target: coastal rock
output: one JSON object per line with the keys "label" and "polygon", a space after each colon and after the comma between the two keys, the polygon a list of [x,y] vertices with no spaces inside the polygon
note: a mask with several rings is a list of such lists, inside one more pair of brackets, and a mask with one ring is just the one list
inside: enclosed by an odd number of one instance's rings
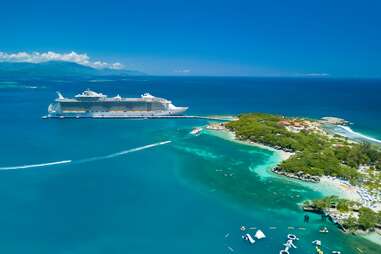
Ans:
{"label": "coastal rock", "polygon": [[299,171],[296,173],[287,172],[279,167],[274,167],[272,170],[272,172],[276,173],[276,174],[299,180],[300,180],[308,182],[316,183],[320,182],[320,178],[317,176],[313,176],[309,174],[304,174],[304,172],[303,171]]}
{"label": "coastal rock", "polygon": [[312,176],[311,179],[316,182],[320,182],[320,178],[317,176]]}

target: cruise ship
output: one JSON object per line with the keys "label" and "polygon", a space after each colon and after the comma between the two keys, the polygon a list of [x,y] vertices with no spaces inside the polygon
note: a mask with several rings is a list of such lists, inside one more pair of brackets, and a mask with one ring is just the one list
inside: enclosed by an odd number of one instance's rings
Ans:
{"label": "cruise ship", "polygon": [[63,118],[67,117],[76,118],[82,118],[86,117],[91,118],[138,118],[181,115],[189,108],[187,107],[177,107],[172,104],[172,102],[166,99],[153,96],[148,93],[143,94],[140,98],[124,98],[119,95],[111,97],[88,89],[72,98],[66,98],[59,92],[57,92],[58,98],[56,98],[54,103],[50,104],[48,108],[48,113],[47,117],[56,117]]}

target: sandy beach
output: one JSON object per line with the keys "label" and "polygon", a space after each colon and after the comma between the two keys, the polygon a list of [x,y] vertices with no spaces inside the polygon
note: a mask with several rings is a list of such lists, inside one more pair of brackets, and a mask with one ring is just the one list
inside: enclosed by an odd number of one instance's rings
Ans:
{"label": "sandy beach", "polygon": [[286,152],[282,150],[277,149],[258,143],[250,141],[245,141],[237,139],[235,133],[226,129],[224,130],[217,130],[219,131],[213,130],[208,130],[208,133],[215,136],[234,142],[242,144],[247,145],[253,146],[272,151],[276,152],[281,160],[280,161],[280,162],[286,160],[291,157],[294,153]]}
{"label": "sandy beach", "polygon": [[339,197],[354,201],[360,201],[361,199],[360,195],[357,192],[357,191],[356,187],[341,182],[337,179],[332,177],[327,176],[323,176],[321,177],[320,178],[320,182],[316,184],[318,186],[318,190],[324,194],[327,195],[335,195]]}

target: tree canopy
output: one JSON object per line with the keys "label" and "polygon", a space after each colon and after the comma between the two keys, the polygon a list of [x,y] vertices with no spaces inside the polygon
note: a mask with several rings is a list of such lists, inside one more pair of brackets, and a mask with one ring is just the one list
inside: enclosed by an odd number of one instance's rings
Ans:
{"label": "tree canopy", "polygon": [[326,175],[335,176],[347,179],[354,182],[358,181],[360,175],[357,170],[360,165],[370,165],[376,170],[381,170],[381,152],[367,143],[361,144],[351,142],[351,143],[340,137],[335,136],[329,137],[320,132],[303,129],[298,132],[289,131],[281,122],[303,121],[303,119],[297,118],[287,118],[282,116],[260,113],[251,113],[239,115],[239,120],[230,122],[226,124],[227,128],[235,132],[237,137],[242,140],[248,140],[273,147],[295,152],[295,155],[284,161],[279,166],[282,170],[293,173],[296,173],[301,171],[307,174],[318,176]]}

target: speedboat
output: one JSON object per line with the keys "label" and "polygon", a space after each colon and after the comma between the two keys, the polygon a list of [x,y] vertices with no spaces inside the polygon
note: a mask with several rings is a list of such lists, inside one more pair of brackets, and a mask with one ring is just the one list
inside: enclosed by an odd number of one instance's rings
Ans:
{"label": "speedboat", "polygon": [[195,135],[199,135],[201,133],[202,129],[201,127],[197,127],[193,129],[190,133],[190,134]]}

